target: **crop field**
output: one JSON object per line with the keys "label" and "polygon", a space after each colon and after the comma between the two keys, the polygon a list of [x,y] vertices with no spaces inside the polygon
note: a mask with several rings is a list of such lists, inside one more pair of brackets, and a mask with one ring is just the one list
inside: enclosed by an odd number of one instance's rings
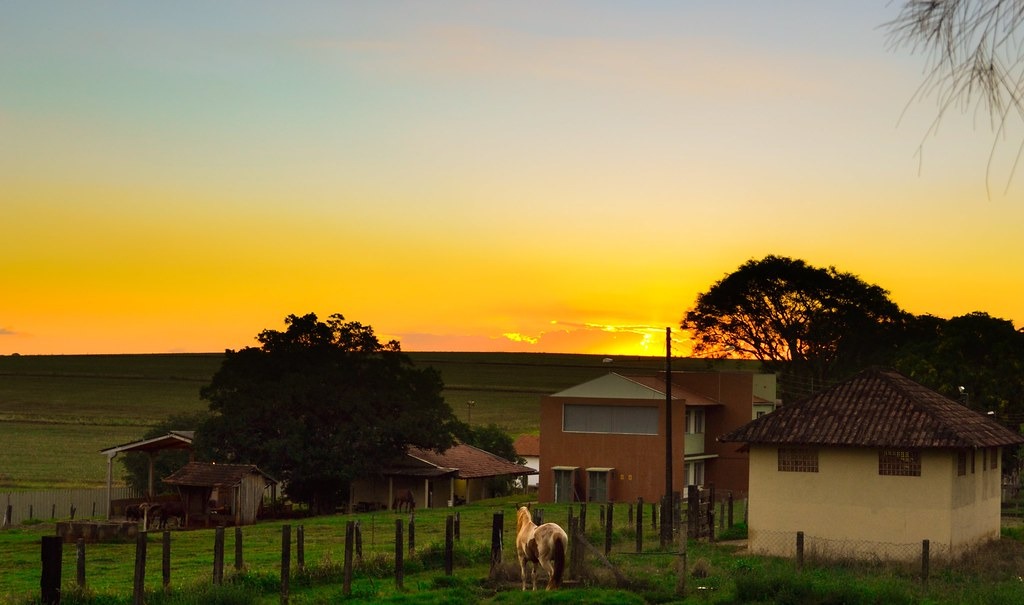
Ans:
{"label": "crop field", "polygon": [[[105,484],[106,460],[99,450],[139,439],[148,428],[172,415],[203,410],[207,405],[198,395],[220,366],[222,354],[0,356],[0,441],[4,446],[4,456],[0,457],[0,489],[27,489],[97,487]],[[607,361],[604,356],[506,353],[416,353],[408,354],[418,366],[436,367],[445,382],[445,397],[457,417],[474,425],[496,424],[514,436],[538,432],[540,397],[610,372],[658,371],[664,368],[664,359],[651,357],[625,357]],[[674,360],[674,369],[707,368],[707,360]]]}

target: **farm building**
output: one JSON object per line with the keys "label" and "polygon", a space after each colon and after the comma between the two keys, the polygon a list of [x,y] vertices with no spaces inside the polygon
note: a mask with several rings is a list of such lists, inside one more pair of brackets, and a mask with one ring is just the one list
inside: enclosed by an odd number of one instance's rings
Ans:
{"label": "farm building", "polygon": [[[666,462],[665,402],[668,389],[664,372],[657,375],[629,375],[611,373],[541,399],[541,449],[538,499],[542,502],[609,501],[659,500],[665,492]],[[714,483],[718,490],[747,491],[747,454],[718,443],[714,438],[776,408],[774,374],[708,371],[704,372],[671,372],[673,490],[685,493],[685,486]]]}
{"label": "farm building", "polygon": [[750,457],[749,544],[751,552],[785,556],[794,553],[796,531],[804,532],[805,549],[829,556],[898,559],[920,557],[922,540],[929,539],[931,554],[949,555],[1000,536],[1001,449],[1024,443],[1024,438],[990,419],[893,371],[872,369],[721,436],[720,441],[744,443]]}
{"label": "farm building", "polygon": [[175,486],[179,493],[184,512],[186,526],[201,523],[205,525],[228,522],[237,525],[246,525],[255,523],[263,501],[264,492],[270,487],[276,488],[277,482],[253,465],[203,463],[191,462],[162,480],[165,484]]}
{"label": "farm building", "polygon": [[491,453],[466,444],[458,444],[441,453],[410,447],[406,456],[388,467],[377,477],[365,478],[353,482],[350,497],[350,510],[390,508],[397,495],[411,491],[417,508],[427,507],[432,508],[450,506],[458,502],[468,502],[492,497],[488,480],[505,477],[513,478],[536,473],[534,469],[514,463]]}
{"label": "farm building", "polygon": [[[524,434],[516,438],[513,444],[514,449],[518,455],[525,460],[525,465],[536,471],[540,470],[540,439],[538,435]],[[536,489],[538,485],[539,475],[534,474],[526,476],[527,487]]]}
{"label": "farm building", "polygon": [[190,450],[190,459],[194,435],[194,431],[171,431],[164,435],[153,438],[141,440],[104,449],[99,452],[107,457],[107,468],[106,487],[107,491],[106,518],[110,519],[112,515],[112,504],[113,462],[118,454],[137,452],[146,454],[149,460],[148,479],[146,497],[151,499],[154,495],[154,459],[157,453],[164,450]]}

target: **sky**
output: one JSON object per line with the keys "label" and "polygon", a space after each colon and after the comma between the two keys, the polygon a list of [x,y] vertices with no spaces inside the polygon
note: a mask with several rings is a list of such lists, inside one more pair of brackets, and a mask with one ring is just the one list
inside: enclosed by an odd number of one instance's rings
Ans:
{"label": "sky", "polygon": [[1024,130],[1015,125],[1000,139],[975,106],[941,116],[934,96],[919,95],[929,58],[892,45],[883,25],[897,16],[901,1],[572,1],[77,2],[5,0],[0,9],[0,354],[219,352],[253,345],[263,329],[283,329],[287,314],[345,315],[412,351],[523,351],[663,355],[665,327],[675,328],[674,353],[690,350],[678,323],[700,293],[748,260],[774,253],[849,272],[884,288],[905,311],[948,318],[979,310],[1024,326],[1024,177],[1012,168]]}

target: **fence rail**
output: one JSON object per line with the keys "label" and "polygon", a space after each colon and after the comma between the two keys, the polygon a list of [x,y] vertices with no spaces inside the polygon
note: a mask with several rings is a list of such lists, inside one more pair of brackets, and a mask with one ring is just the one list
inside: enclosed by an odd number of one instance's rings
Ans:
{"label": "fence rail", "polygon": [[[106,487],[96,489],[79,489],[0,492],[0,517],[6,517],[8,509],[11,517],[3,519],[6,526],[16,525],[32,519],[48,520],[52,519],[85,518],[105,515],[107,492]],[[135,498],[142,496],[140,491],[128,487],[113,487],[111,493],[111,499]]]}

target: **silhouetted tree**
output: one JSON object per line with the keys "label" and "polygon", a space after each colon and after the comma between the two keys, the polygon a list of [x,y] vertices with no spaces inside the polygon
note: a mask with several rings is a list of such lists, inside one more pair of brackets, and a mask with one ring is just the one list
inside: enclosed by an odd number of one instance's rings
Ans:
{"label": "silhouetted tree", "polygon": [[712,357],[746,357],[763,361],[767,370],[779,372],[789,380],[781,385],[784,398],[800,395],[829,382],[841,379],[867,365],[883,362],[899,343],[900,328],[907,316],[889,299],[887,290],[865,283],[853,274],[840,272],[833,268],[816,268],[801,260],[770,255],[760,260],[750,260],[699,295],[694,306],[685,315],[680,326],[694,337],[694,354]]}
{"label": "silhouetted tree", "polygon": [[395,341],[380,343],[369,326],[347,321],[338,313],[321,323],[313,313],[285,318],[286,331],[264,330],[257,338],[261,346],[229,351],[211,383],[200,392],[214,415],[198,435],[203,446],[209,448],[215,460],[255,464],[286,483],[286,494],[294,500],[308,503],[313,512],[331,512],[342,498],[352,479],[379,471],[383,465],[401,455],[410,446],[444,451],[454,443],[453,432],[460,424],[443,398],[441,376],[432,368],[416,368]]}

